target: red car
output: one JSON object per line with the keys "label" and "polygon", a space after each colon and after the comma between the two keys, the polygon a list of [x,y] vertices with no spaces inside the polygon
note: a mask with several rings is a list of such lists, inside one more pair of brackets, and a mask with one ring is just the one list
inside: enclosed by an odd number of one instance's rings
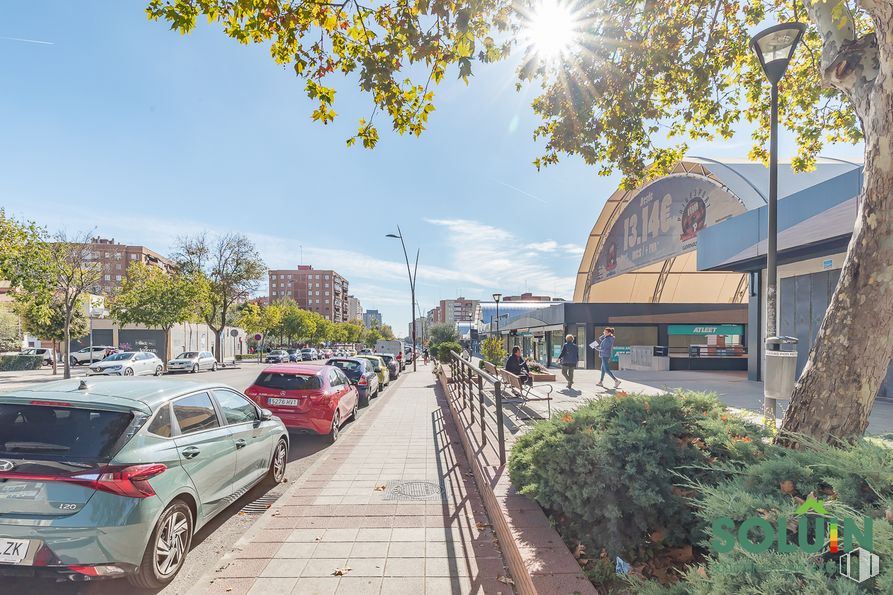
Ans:
{"label": "red car", "polygon": [[341,370],[333,366],[321,366],[297,364],[284,364],[267,367],[244,393],[262,408],[267,408],[280,418],[289,430],[309,431],[322,435],[328,435],[331,441],[337,440],[340,428],[348,418],[356,419],[359,403],[359,396],[357,390]]}

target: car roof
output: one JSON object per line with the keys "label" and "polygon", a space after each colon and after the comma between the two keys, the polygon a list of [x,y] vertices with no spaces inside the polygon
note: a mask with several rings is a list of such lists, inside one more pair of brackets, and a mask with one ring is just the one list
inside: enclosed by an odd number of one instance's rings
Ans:
{"label": "car roof", "polygon": [[290,364],[278,364],[269,366],[263,369],[262,373],[270,372],[281,373],[290,373],[315,375],[320,373],[325,366],[312,365],[306,364],[292,363]]}
{"label": "car roof", "polygon": [[[85,406],[94,405],[133,409],[149,413],[170,399],[186,394],[219,388],[233,388],[221,383],[201,383],[165,378],[140,379],[136,378],[121,379],[111,378],[92,378],[62,380],[43,383],[38,386],[17,389],[0,393],[0,401],[6,397],[16,397],[30,400],[53,401],[62,401]],[[86,385],[86,389],[80,388],[82,382]]]}

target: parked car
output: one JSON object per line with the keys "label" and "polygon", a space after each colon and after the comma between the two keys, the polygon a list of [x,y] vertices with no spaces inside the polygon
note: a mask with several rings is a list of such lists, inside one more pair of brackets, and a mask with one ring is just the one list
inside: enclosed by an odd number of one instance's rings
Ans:
{"label": "parked car", "polygon": [[300,351],[294,348],[290,348],[286,350],[289,356],[289,362],[296,362],[301,361],[302,357]]}
{"label": "parked car", "polygon": [[374,370],[378,376],[379,382],[382,390],[389,384],[390,376],[387,365],[385,363],[380,357],[369,354],[361,354],[356,357],[365,359],[371,362]]}
{"label": "parked car", "polygon": [[302,361],[314,361],[319,359],[319,354],[315,348],[305,348],[301,350]]}
{"label": "parked car", "polygon": [[359,353],[359,355],[369,355],[373,354],[373,350],[369,348],[363,348]]}
{"label": "parked car", "polygon": [[194,533],[235,500],[266,477],[280,483],[284,477],[290,436],[282,422],[228,386],[184,381],[127,380],[119,379],[96,382],[72,379],[0,393],[0,503],[0,553],[5,553],[0,575],[54,575],[63,580],[88,580],[100,577],[127,577],[135,586],[157,590],[172,581],[185,562]]}
{"label": "parked car", "polygon": [[310,366],[302,364],[290,366],[271,366],[265,369],[246,391],[246,395],[261,407],[266,407],[282,419],[289,430],[307,431],[326,436],[333,442],[337,440],[342,425],[350,418],[356,419],[359,403],[358,391],[341,370],[331,366]]}
{"label": "parked car", "polygon": [[55,356],[53,349],[45,348],[29,348],[20,352],[20,355],[42,356],[43,360],[43,365],[52,365],[53,359]]}
{"label": "parked car", "polygon": [[88,375],[132,376],[151,375],[160,376],[164,368],[162,361],[153,352],[123,352],[112,355],[99,362],[95,363],[89,368]]}
{"label": "parked car", "polygon": [[94,346],[92,347],[85,347],[77,351],[70,353],[69,360],[71,365],[89,364],[95,362],[101,361],[107,357],[120,351],[116,348],[111,346]]}
{"label": "parked car", "polygon": [[327,359],[333,357],[334,357],[334,352],[332,349],[326,348],[327,349],[323,349],[320,355],[322,359]]}
{"label": "parked car", "polygon": [[286,351],[282,350],[271,350],[266,356],[264,360],[267,363],[289,363],[289,355]]}
{"label": "parked car", "polygon": [[204,370],[216,371],[218,366],[217,361],[213,354],[207,351],[193,352],[183,352],[168,362],[168,372],[175,372],[186,371],[194,373]]}
{"label": "parked car", "polygon": [[376,355],[384,361],[389,371],[389,379],[394,380],[398,378],[401,368],[400,364],[396,357],[387,353],[376,353]]}
{"label": "parked car", "polygon": [[380,388],[378,377],[370,361],[358,358],[346,358],[340,357],[327,360],[326,365],[339,368],[357,388],[361,406],[367,406],[372,398],[378,396]]}

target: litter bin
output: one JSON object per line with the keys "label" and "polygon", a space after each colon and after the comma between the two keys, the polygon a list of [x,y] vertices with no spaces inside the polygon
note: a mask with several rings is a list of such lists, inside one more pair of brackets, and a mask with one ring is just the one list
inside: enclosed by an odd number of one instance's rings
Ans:
{"label": "litter bin", "polygon": [[790,400],[796,380],[796,370],[798,354],[796,351],[782,351],[783,345],[795,345],[799,342],[796,337],[780,336],[778,337],[771,337],[766,340],[765,365],[764,372],[764,395],[767,400],[772,399],[774,404],[774,400]]}

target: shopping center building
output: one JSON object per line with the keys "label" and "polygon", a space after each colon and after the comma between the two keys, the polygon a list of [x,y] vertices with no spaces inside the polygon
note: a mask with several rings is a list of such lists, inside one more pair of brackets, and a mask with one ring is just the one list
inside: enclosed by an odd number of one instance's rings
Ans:
{"label": "shopping center building", "polygon": [[[500,334],[546,365],[554,363],[566,333],[575,335],[583,367],[594,368],[598,363],[593,350],[586,348],[606,325],[616,328],[616,362],[633,346],[656,346],[654,360],[636,363],[651,369],[692,370],[747,370],[750,378],[759,379],[764,306],[760,308],[759,262],[761,241],[764,268],[768,170],[758,162],[723,162],[690,156],[669,173],[631,190],[619,189],[608,198],[589,235],[577,276],[573,302],[528,308],[500,324]],[[802,337],[800,347],[806,353],[815,329],[803,326],[803,316],[820,320],[830,294],[846,248],[846,235],[852,232],[856,196],[860,187],[861,165],[821,158],[814,171],[795,174],[787,164],[779,164],[780,249],[790,251],[780,269],[782,297],[780,318],[783,332]],[[816,296],[805,311],[800,301],[805,290]],[[788,278],[816,273],[808,286]],[[825,297],[819,295],[824,281]]]}

